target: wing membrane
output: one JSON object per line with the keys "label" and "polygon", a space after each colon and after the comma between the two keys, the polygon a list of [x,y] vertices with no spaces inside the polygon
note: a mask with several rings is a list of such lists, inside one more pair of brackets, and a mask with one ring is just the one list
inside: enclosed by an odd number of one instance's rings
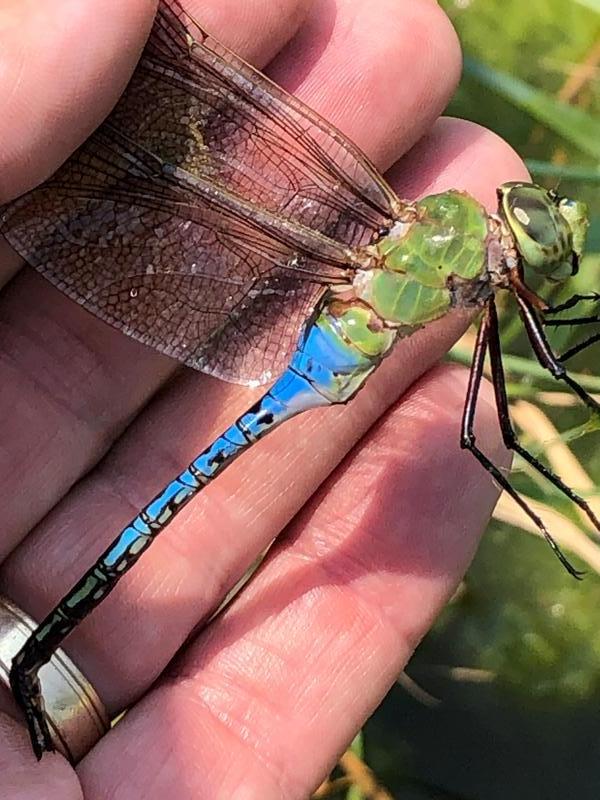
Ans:
{"label": "wing membrane", "polygon": [[[152,151],[172,161],[173,154],[183,154],[185,169],[221,183],[256,204],[348,244],[364,244],[376,230],[397,216],[400,202],[366,157],[335,128],[204,32],[183,10],[178,2],[162,3],[146,51],[125,97],[114,112],[119,127]],[[164,113],[181,121],[172,139],[164,138]],[[161,104],[160,97],[169,96],[168,107]],[[157,107],[148,119],[148,108]],[[147,120],[140,131],[140,123],[146,116]]]}
{"label": "wing membrane", "polygon": [[341,262],[336,266],[313,259],[300,249],[301,236],[308,240],[312,232],[291,225],[274,235],[236,212],[235,199],[221,192],[221,208],[169,176],[157,173],[153,156],[120,147],[103,130],[47,183],[14,202],[3,212],[0,230],[15,248],[50,281],[93,313],[140,341],[195,368],[233,382],[266,382],[286,365],[302,325],[326,285],[346,280],[342,269],[344,249],[331,242],[331,261],[336,254]]}
{"label": "wing membrane", "polygon": [[194,367],[228,380],[244,382],[267,381],[285,366],[302,325],[326,285],[348,281],[355,266],[352,248],[367,242],[375,230],[392,217],[399,202],[366,159],[335,130],[197,28],[177,3],[161,5],[147,48],[128,88],[108,120],[50,181],[1,211],[0,231],[26,259],[57,286],[94,313],[139,340]]}

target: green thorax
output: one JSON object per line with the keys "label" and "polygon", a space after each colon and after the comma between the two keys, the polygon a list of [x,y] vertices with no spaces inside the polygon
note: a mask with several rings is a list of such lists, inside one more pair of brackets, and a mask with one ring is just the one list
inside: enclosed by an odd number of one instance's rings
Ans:
{"label": "green thorax", "polygon": [[367,303],[381,319],[395,326],[418,327],[443,316],[453,305],[453,289],[458,284],[476,283],[486,276],[488,224],[488,217],[484,209],[475,199],[464,193],[454,190],[423,198],[414,205],[414,213],[405,221],[398,222],[375,245],[379,263],[372,269],[359,273],[354,285],[359,299]]}

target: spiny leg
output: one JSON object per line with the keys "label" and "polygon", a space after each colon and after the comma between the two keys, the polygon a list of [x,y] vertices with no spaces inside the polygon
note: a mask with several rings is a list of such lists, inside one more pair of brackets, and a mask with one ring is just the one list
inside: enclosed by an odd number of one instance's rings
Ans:
{"label": "spiny leg", "polygon": [[584,317],[578,317],[555,319],[548,320],[544,319],[543,322],[544,326],[549,327],[556,327],[577,326],[589,324],[594,324],[600,322],[600,316],[596,315],[591,315]]}
{"label": "spiny leg", "polygon": [[504,442],[507,448],[516,452],[540,473],[560,491],[584,511],[596,529],[600,532],[600,521],[583,497],[578,494],[562,481],[559,476],[547,467],[520,444],[511,423],[502,357],[498,320],[495,304],[491,302],[489,306],[489,326],[488,343],[492,373],[492,379],[495,395],[499,421]]}
{"label": "spiny leg", "polygon": [[554,353],[546,337],[541,323],[534,308],[526,298],[516,293],[515,295],[528,336],[539,363],[555,378],[564,382],[578,395],[588,408],[596,414],[600,415],[600,405],[583,388],[579,383],[569,376],[565,366]]}
{"label": "spiny leg", "polygon": [[547,529],[541,518],[527,504],[496,465],[477,447],[474,426],[477,403],[484,367],[486,353],[489,345],[490,331],[490,303],[480,326],[476,342],[461,427],[461,447],[471,452],[478,461],[494,479],[499,486],[509,494],[533,522],[544,537],[563,566],[574,578],[581,579],[583,573],[574,568],[564,555],[560,548]]}
{"label": "spiny leg", "polygon": [[544,314],[549,315],[556,314],[572,308],[584,301],[596,301],[600,302],[600,293],[593,292],[586,294],[576,294],[561,304],[554,306],[549,306],[544,309]]}
{"label": "spiny leg", "polygon": [[[552,327],[577,326],[600,323],[600,315],[593,315],[581,317],[573,317],[564,319],[546,319],[547,315],[561,312],[571,308],[578,304],[579,302],[593,300],[600,301],[600,293],[592,293],[584,295],[575,295],[564,303],[558,306],[546,308],[544,312],[543,324],[547,327]],[[600,341],[600,333],[590,335],[582,341],[574,345],[558,357],[558,360],[563,363],[592,345]]]}
{"label": "spiny leg", "polygon": [[579,343],[573,346],[560,355],[559,360],[560,362],[564,362],[596,343],[600,342],[600,333],[596,333]]}

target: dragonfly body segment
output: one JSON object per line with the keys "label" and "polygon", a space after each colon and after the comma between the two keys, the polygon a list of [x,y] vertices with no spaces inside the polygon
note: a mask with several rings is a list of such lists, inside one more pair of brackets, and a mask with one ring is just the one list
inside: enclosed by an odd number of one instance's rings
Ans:
{"label": "dragonfly body segment", "polygon": [[489,215],[475,199],[455,189],[415,201],[401,201],[364,155],[337,130],[206,34],[175,0],[162,1],[148,44],[130,84],[107,122],[43,185],[0,210],[0,233],[42,275],[92,313],[137,340],[196,369],[236,383],[271,384],[260,401],[238,419],[167,486],[122,531],[94,565],[48,615],[14,659],[10,677],[14,695],[25,714],[36,755],[53,748],[37,675],[62,640],[112,589],[181,509],[258,439],[303,410],[350,401],[400,338],[404,338],[455,309],[483,311],[464,416],[461,442],[524,509],[570,571],[575,574],[539,518],[477,446],[474,431],[476,400],[488,351],[504,441],[582,509],[599,530],[600,523],[585,500],[520,445],[509,419],[495,302],[496,291],[506,290],[513,295],[537,359],[558,380],[564,381],[596,415],[599,405],[570,377],[545,336],[542,317],[573,307],[582,297],[553,308],[526,285],[530,270],[556,283],[577,272],[587,226],[586,207],[533,184],[509,183],[498,188],[498,213]]}
{"label": "dragonfly body segment", "polygon": [[[460,305],[481,305],[486,295],[478,290],[489,285],[487,244],[490,233],[487,213],[475,199],[461,192],[449,191],[441,194],[429,196],[414,204],[411,222],[398,222],[375,246],[381,258],[381,268],[372,272],[367,280],[363,280],[359,296],[373,307],[377,314],[387,321],[405,329],[423,325],[447,314],[456,303],[457,289],[462,288]],[[472,300],[471,304],[466,300],[470,293]]]}

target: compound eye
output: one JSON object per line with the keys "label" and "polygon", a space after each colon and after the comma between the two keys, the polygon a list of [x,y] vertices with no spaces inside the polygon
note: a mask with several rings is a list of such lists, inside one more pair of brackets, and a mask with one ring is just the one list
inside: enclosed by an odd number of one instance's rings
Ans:
{"label": "compound eye", "polygon": [[572,248],[571,231],[564,217],[560,214],[552,194],[543,188],[533,184],[514,183],[501,186],[501,211],[514,236],[517,247],[524,261],[532,267],[547,275],[554,273],[559,265],[566,261],[570,262]]}
{"label": "compound eye", "polygon": [[576,258],[573,263],[575,275],[577,261],[583,254],[589,223],[587,207],[585,203],[567,198],[560,198],[558,205],[558,209],[559,213],[569,226],[572,236],[572,244],[573,254]]}

